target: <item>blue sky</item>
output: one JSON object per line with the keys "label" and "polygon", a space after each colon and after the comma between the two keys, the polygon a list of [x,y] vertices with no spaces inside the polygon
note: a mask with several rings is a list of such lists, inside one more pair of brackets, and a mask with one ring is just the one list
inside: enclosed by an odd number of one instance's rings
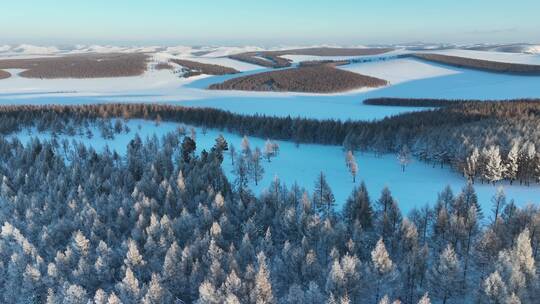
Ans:
{"label": "blue sky", "polygon": [[57,43],[170,44],[227,44],[231,45],[252,44],[306,44],[323,43],[348,45],[420,41],[429,42],[506,42],[540,42],[540,1],[536,0],[369,0],[273,0],[269,1],[251,0],[54,0],[19,0],[15,1],[2,1],[3,18],[0,18],[0,43]]}

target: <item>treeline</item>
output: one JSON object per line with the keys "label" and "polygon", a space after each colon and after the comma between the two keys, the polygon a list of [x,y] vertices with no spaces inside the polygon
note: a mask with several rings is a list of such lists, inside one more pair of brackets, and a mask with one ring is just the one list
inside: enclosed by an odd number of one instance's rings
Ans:
{"label": "treeline", "polygon": [[0,79],[5,79],[11,77],[11,74],[10,73],[6,71],[0,70]]}
{"label": "treeline", "polygon": [[218,75],[233,74],[240,73],[236,69],[228,67],[212,64],[207,64],[188,60],[178,59],[170,59],[170,61],[179,65],[187,69],[187,73],[186,77],[195,76],[201,74],[214,75]]}
{"label": "treeline", "polygon": [[420,98],[416,99],[402,98],[393,98],[383,97],[381,98],[369,98],[364,100],[363,104],[369,105],[384,106],[414,107],[440,107],[453,106],[468,102],[489,102],[485,101],[457,100],[431,99],[426,99]]}
{"label": "treeline", "polygon": [[0,60],[0,69],[25,69],[19,76],[30,78],[43,78],[47,79],[58,78],[88,78],[111,77],[135,76],[143,74],[147,68],[148,55],[141,53],[134,53],[130,54],[90,54],[72,55],[60,57],[33,58],[31,59],[6,59]]}
{"label": "treeline", "polygon": [[491,72],[519,74],[526,75],[540,75],[540,65],[524,64],[501,62],[469,58],[455,56],[436,54],[416,53],[410,55],[412,57],[453,66],[464,68],[468,68]]}
{"label": "treeline", "polygon": [[336,69],[332,63],[309,63],[296,68],[265,72],[231,79],[222,83],[210,85],[209,89],[220,90],[268,91],[289,92],[320,93],[329,93],[342,92],[365,87],[379,87],[388,84],[385,80],[359,74],[343,70]]}
{"label": "treeline", "polygon": [[265,52],[248,52],[250,53],[245,53],[230,55],[229,58],[244,62],[253,64],[265,67],[274,68],[282,68],[291,66],[291,62],[288,60],[280,57],[271,53]]}
{"label": "treeline", "polygon": [[371,151],[378,154],[399,152],[405,147],[415,156],[434,165],[448,165],[473,181],[477,179],[494,183],[500,180],[519,181],[528,185],[540,181],[540,146],[540,100],[515,100],[496,102],[461,102],[455,105],[422,111],[407,113],[371,122],[304,119],[287,117],[283,118],[258,115],[246,116],[215,109],[191,108],[168,105],[144,104],[112,104],[69,106],[0,106],[0,133],[7,134],[28,126],[34,126],[39,130],[50,129],[60,133],[66,126],[82,124],[87,120],[117,117],[128,119],[135,118],[170,121],[225,130],[239,134],[305,143],[341,145],[348,151]]}
{"label": "treeline", "polygon": [[281,57],[285,55],[297,55],[320,56],[366,56],[382,54],[394,50],[390,48],[327,48],[324,47],[320,48],[311,48],[274,51],[248,52],[229,56],[229,58],[254,64],[266,67],[277,68],[281,68],[290,67],[292,64],[290,60]]}
{"label": "treeline", "polygon": [[289,67],[292,65],[291,61],[282,56],[289,55],[325,56],[366,56],[383,54],[394,50],[390,48],[327,48],[323,47],[321,48],[311,48],[276,51],[248,52],[229,56],[229,58],[254,64],[270,68],[284,68]]}
{"label": "treeline", "polygon": [[222,172],[221,163],[229,147],[223,137],[218,137],[213,149],[197,152],[196,143],[188,136],[180,136],[176,133],[143,141],[137,136],[129,144],[125,155],[118,155],[106,149],[101,153],[76,142],[65,149],[59,143],[33,140],[24,146],[15,139],[8,141],[0,137],[0,211],[0,295],[2,303],[125,303],[197,303],[201,304],[236,303],[391,303],[474,303],[534,303],[540,294],[537,272],[540,220],[540,210],[535,205],[519,209],[500,192],[493,199],[493,213],[480,209],[474,189],[470,184],[456,195],[448,188],[442,191],[434,205],[415,209],[405,218],[388,189],[384,189],[378,199],[373,199],[363,183],[354,189],[341,211],[334,208],[335,200],[323,174],[315,178],[313,191],[284,186],[277,178],[260,196],[252,195],[239,174],[231,184]]}

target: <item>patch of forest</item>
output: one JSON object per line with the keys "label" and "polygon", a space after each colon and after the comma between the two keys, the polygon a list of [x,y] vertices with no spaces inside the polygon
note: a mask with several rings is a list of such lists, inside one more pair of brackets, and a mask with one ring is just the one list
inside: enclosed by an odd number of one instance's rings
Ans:
{"label": "patch of forest", "polygon": [[11,77],[11,74],[10,73],[6,71],[0,70],[0,79],[5,79]]}
{"label": "patch of forest", "polygon": [[364,100],[363,104],[369,105],[384,106],[414,107],[440,107],[453,106],[468,102],[490,102],[486,101],[458,100],[430,99],[418,98],[413,99],[409,98],[396,98],[382,97],[380,98],[369,98]]}
{"label": "patch of forest", "polygon": [[185,68],[188,72],[183,76],[188,77],[199,75],[201,74],[214,75],[220,75],[233,74],[240,73],[236,69],[228,67],[212,64],[207,64],[194,61],[187,60],[181,59],[172,59],[169,61],[179,65]]}
{"label": "patch of forest", "polygon": [[304,49],[296,49],[277,51],[248,52],[229,56],[230,58],[266,67],[277,68],[291,67],[291,61],[281,56],[287,55],[297,55],[320,56],[365,56],[382,54],[394,50],[390,48],[306,48]]}
{"label": "patch of forest", "polygon": [[29,59],[6,59],[0,60],[0,69],[25,69],[19,75],[23,77],[32,78],[54,79],[57,78],[87,78],[118,77],[135,76],[143,74],[147,68],[148,55],[141,53],[135,53],[131,54],[89,54],[73,55],[58,57],[35,58]]}
{"label": "patch of forest", "polygon": [[0,106],[0,133],[8,134],[30,126],[42,130],[65,131],[67,126],[74,128],[87,120],[116,117],[125,119],[134,118],[169,121],[224,130],[244,135],[306,143],[341,145],[348,151],[369,151],[377,154],[390,153],[406,156],[410,153],[423,161],[442,166],[447,165],[461,173],[472,182],[477,181],[495,183],[504,180],[529,185],[540,182],[540,100],[513,100],[495,102],[462,101],[454,105],[393,116],[377,121],[353,121],[319,120],[287,117],[283,118],[260,115],[247,116],[209,108],[193,108],[169,105],[135,104],[104,104],[100,105]]}
{"label": "patch of forest", "polygon": [[[471,183],[455,194],[450,188],[443,189],[433,205],[420,206],[407,215],[401,213],[398,201],[387,187],[379,194],[369,193],[362,181],[355,187],[341,210],[336,209],[334,195],[323,173],[314,177],[314,188],[308,189],[285,185],[276,178],[258,197],[249,190],[246,180],[252,169],[245,163],[260,161],[260,155],[244,143],[235,160],[234,180],[229,181],[221,169],[225,153],[231,153],[228,143],[220,136],[209,151],[197,151],[197,143],[188,134],[176,132],[143,140],[137,136],[129,142],[125,156],[107,150],[97,151],[81,143],[32,140],[25,146],[15,138],[8,140],[0,136],[0,272],[0,301],[7,304],[30,303],[178,303],[281,304],[316,303],[406,303],[534,303],[540,292],[537,275],[540,243],[540,209],[534,205],[519,208],[500,191],[493,197],[491,210],[483,210]],[[111,116],[116,110],[145,109],[153,116],[160,107],[110,105],[86,107],[41,107],[66,117],[94,109],[96,116]],[[24,110],[12,108],[14,123],[26,124]],[[51,115],[32,115],[36,122],[55,118]]]}
{"label": "patch of forest", "polygon": [[463,68],[475,69],[490,72],[515,74],[526,75],[540,75],[540,65],[524,64],[500,62],[454,56],[437,54],[414,53],[416,54],[407,55],[415,58],[443,64]]}
{"label": "patch of forest", "polygon": [[347,71],[336,69],[334,63],[329,63],[311,62],[295,68],[260,73],[231,79],[222,83],[210,85],[209,89],[220,90],[268,91],[287,92],[322,93],[331,93],[342,92],[365,87],[380,87],[388,83],[384,80]]}

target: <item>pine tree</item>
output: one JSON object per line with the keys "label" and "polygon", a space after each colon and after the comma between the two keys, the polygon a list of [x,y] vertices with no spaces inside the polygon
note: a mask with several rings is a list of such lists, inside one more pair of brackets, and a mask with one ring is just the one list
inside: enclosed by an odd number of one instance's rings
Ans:
{"label": "pine tree", "polygon": [[343,213],[349,227],[351,227],[357,220],[363,229],[368,229],[372,228],[373,212],[367,189],[364,182],[362,182],[359,187],[355,187],[352,192],[350,196],[347,200],[343,209]]}
{"label": "pine tree", "polygon": [[323,172],[321,172],[318,177],[315,184],[315,189],[313,195],[313,201],[318,211],[323,214],[325,218],[328,218],[331,214],[335,203],[335,199],[333,194],[326,180],[326,178]]}

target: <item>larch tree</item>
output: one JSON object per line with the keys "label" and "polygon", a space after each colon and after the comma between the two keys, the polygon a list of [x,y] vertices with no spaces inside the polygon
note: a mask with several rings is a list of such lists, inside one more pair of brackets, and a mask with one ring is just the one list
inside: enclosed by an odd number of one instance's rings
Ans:
{"label": "larch tree", "polygon": [[399,151],[397,157],[397,158],[402,170],[402,172],[405,172],[406,167],[409,165],[412,159],[411,153],[407,145],[403,145]]}
{"label": "larch tree", "polygon": [[475,147],[469,156],[466,158],[464,166],[464,174],[468,179],[470,181],[474,184],[475,178],[478,174],[478,170],[480,158],[480,154],[478,148]]}
{"label": "larch tree", "polygon": [[355,184],[357,174],[358,172],[358,166],[356,160],[352,151],[348,151],[346,154],[345,161],[347,167],[352,177],[353,184],[354,182]]}
{"label": "larch tree", "polygon": [[484,178],[489,182],[494,184],[503,178],[504,168],[501,158],[500,152],[498,146],[492,146],[487,149],[483,151],[483,158],[485,159]]}
{"label": "larch tree", "polygon": [[511,186],[515,180],[516,180],[518,176],[519,166],[519,148],[518,143],[514,142],[513,142],[512,146],[507,155],[506,160],[506,164],[504,170],[504,178],[510,181]]}
{"label": "larch tree", "polygon": [[262,157],[260,149],[257,147],[253,153],[252,153],[250,161],[251,165],[249,166],[251,175],[256,186],[262,180],[264,173],[264,169],[261,163],[261,161]]}
{"label": "larch tree", "polygon": [[263,153],[268,162],[270,162],[272,158],[277,156],[279,152],[279,146],[276,142],[272,141],[269,139],[266,140]]}
{"label": "larch tree", "polygon": [[503,186],[499,186],[496,193],[491,199],[492,203],[492,209],[494,216],[493,224],[496,229],[497,222],[503,210],[506,206],[507,202],[506,201],[506,197]]}
{"label": "larch tree", "polygon": [[275,303],[268,267],[266,263],[266,256],[261,251],[257,256],[257,260],[258,268],[257,273],[255,279],[255,288],[254,292],[256,300],[256,304],[271,304]]}
{"label": "larch tree", "polygon": [[430,270],[429,275],[431,294],[441,300],[443,304],[447,303],[447,301],[459,295],[462,288],[461,280],[462,278],[462,272],[459,260],[452,246],[448,245],[444,251],[439,255],[439,259],[435,263]]}
{"label": "larch tree", "polygon": [[375,302],[379,302],[381,291],[385,288],[384,284],[390,285],[395,277],[395,266],[388,253],[382,238],[377,242],[375,249],[371,253],[371,261],[372,273],[374,277],[374,282],[376,287],[375,296]]}

